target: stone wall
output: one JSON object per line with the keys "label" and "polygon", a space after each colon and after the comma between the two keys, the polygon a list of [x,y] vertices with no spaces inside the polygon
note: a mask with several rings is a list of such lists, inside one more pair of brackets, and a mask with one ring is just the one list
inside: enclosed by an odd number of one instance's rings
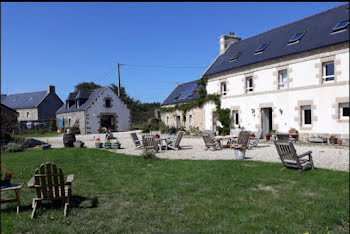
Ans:
{"label": "stone wall", "polygon": [[[172,127],[178,127],[183,126],[187,129],[185,130],[189,130],[192,128],[197,128],[201,131],[204,130],[204,115],[203,108],[192,108],[186,112],[186,117],[185,122],[183,116],[183,111],[177,110],[173,112],[161,112],[161,119],[167,126]],[[178,115],[180,118],[180,125],[177,124],[176,119]],[[192,115],[192,123],[190,123],[190,115]],[[170,107],[168,106],[163,106],[166,107]]]}
{"label": "stone wall", "polygon": [[74,123],[76,123],[76,121],[79,121],[79,127],[81,134],[86,134],[87,132],[85,128],[86,121],[85,120],[85,113],[84,111],[81,111],[77,112],[73,112],[57,114],[56,117],[57,118],[56,123],[56,124],[58,128],[61,121],[61,118],[64,117],[64,126],[65,128],[69,127],[73,127]]}
{"label": "stone wall", "polygon": [[18,120],[19,122],[24,121],[38,121],[38,109],[34,108],[30,108],[32,109],[17,109],[15,110],[19,113]]}
{"label": "stone wall", "polygon": [[56,111],[64,104],[58,96],[54,93],[50,93],[50,94],[46,96],[44,100],[39,104],[38,109],[38,117],[39,121],[43,121],[56,118]]}

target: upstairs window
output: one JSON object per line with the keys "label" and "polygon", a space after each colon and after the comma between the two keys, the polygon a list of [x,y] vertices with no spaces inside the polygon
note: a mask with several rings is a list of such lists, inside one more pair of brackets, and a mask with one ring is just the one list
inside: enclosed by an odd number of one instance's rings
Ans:
{"label": "upstairs window", "polygon": [[305,126],[311,126],[312,121],[311,114],[311,106],[309,105],[307,106],[301,106],[302,113],[301,111],[302,117],[301,115],[302,125]]}
{"label": "upstairs window", "polygon": [[288,86],[288,81],[287,70],[282,70],[278,72],[278,77],[279,89],[287,88]]}
{"label": "upstairs window", "polygon": [[226,89],[226,82],[222,82],[221,85],[221,96],[226,96],[226,92],[227,94]]}
{"label": "upstairs window", "polygon": [[253,92],[253,77],[247,77],[246,80],[246,93]]}
{"label": "upstairs window", "polygon": [[110,108],[111,106],[111,100],[110,99],[106,99],[105,102],[105,107]]}
{"label": "upstairs window", "polygon": [[296,33],[291,39],[290,37],[289,44],[299,42],[301,38],[302,38],[305,33],[306,32],[298,32],[300,33]]}
{"label": "upstairs window", "polygon": [[263,44],[258,47],[255,51],[255,53],[262,53],[266,48],[269,44],[270,42]]}
{"label": "upstairs window", "polygon": [[340,103],[339,106],[339,112],[340,110],[339,117],[341,119],[349,119],[350,114],[349,103],[349,102],[345,103]]}
{"label": "upstairs window", "polygon": [[334,81],[334,63],[332,60],[331,62],[327,62],[322,64],[322,77],[324,82]]}
{"label": "upstairs window", "polygon": [[333,32],[336,32],[341,30],[346,29],[346,28],[349,24],[349,19],[345,19],[347,20],[343,20],[338,23],[333,29]]}

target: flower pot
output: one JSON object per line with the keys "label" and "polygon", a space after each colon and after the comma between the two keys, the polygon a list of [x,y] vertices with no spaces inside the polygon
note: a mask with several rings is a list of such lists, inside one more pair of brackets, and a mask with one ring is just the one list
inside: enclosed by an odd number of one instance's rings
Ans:
{"label": "flower pot", "polygon": [[105,142],[104,147],[107,149],[111,149],[111,147],[112,145],[107,143],[107,145]]}
{"label": "flower pot", "polygon": [[332,144],[337,144],[337,138],[329,138],[329,143]]}
{"label": "flower pot", "polygon": [[221,134],[222,136],[226,136],[226,132],[224,131],[222,131]]}
{"label": "flower pot", "polygon": [[11,178],[3,178],[5,179],[1,180],[1,186],[6,186],[10,185]]}
{"label": "flower pot", "polygon": [[96,142],[95,145],[96,148],[102,148],[103,144],[103,143]]}
{"label": "flower pot", "polygon": [[265,137],[268,142],[270,140],[270,136],[266,135]]}
{"label": "flower pot", "polygon": [[338,145],[341,146],[342,145],[342,141],[340,141],[342,140],[338,141]]}
{"label": "flower pot", "polygon": [[112,148],[115,149],[120,149],[120,146],[122,145],[115,143],[113,145],[112,143]]}
{"label": "flower pot", "polygon": [[298,132],[295,130],[289,130],[289,133],[293,134]]}
{"label": "flower pot", "polygon": [[245,151],[247,150],[235,149],[235,159],[245,159]]}

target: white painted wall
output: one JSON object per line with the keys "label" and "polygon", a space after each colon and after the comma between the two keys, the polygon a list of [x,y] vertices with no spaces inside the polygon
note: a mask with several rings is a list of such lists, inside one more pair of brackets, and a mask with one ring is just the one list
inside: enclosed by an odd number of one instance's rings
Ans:
{"label": "white painted wall", "polygon": [[[292,127],[296,128],[301,133],[316,133],[341,134],[348,137],[349,131],[349,122],[338,123],[332,116],[336,115],[336,108],[335,106],[337,97],[349,97],[349,48],[335,51],[313,54],[302,57],[273,64],[268,64],[264,67],[255,66],[249,70],[241,71],[209,79],[207,85],[208,94],[219,93],[220,88],[219,83],[227,78],[228,85],[228,92],[226,97],[221,98],[222,104],[222,108],[229,108],[233,106],[240,106],[242,121],[240,124],[250,131],[257,131],[255,125],[261,123],[259,111],[259,104],[266,103],[273,103],[274,113],[276,116],[272,123],[278,124],[278,131],[282,132],[286,132]],[[301,100],[312,100],[317,109],[312,110],[312,114],[317,116],[317,121],[315,121],[311,130],[300,130],[299,121],[295,121],[295,118],[300,119],[298,113],[295,109]],[[337,82],[325,84],[319,84],[319,80],[318,75],[320,71],[319,65],[323,58],[328,56],[335,56],[335,60],[340,60],[340,64],[335,63],[336,69],[336,73],[340,71],[340,74],[336,74],[337,78]],[[278,90],[277,85],[273,83],[277,78],[276,73],[281,66],[287,66],[290,71],[287,76],[293,80],[289,83],[289,88],[284,90]],[[253,94],[245,94],[243,89],[245,74],[252,74],[257,77],[255,81],[255,89]],[[212,103],[207,103],[203,106],[205,118],[205,129],[212,129],[212,110],[216,106]],[[255,118],[252,114],[251,109],[255,109]],[[282,115],[279,110],[283,111]]]}

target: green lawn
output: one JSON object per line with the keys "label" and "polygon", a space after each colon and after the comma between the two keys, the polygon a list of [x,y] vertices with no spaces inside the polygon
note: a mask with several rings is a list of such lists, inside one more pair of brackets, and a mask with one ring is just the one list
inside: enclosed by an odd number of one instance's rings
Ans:
{"label": "green lawn", "polygon": [[45,132],[43,133],[39,131],[38,130],[35,134],[35,132],[23,134],[16,135],[18,138],[19,136],[22,137],[26,138],[31,137],[53,137],[62,135],[62,133],[58,133],[57,131],[49,132]]}
{"label": "green lawn", "polygon": [[[63,169],[65,175],[75,173],[73,185],[73,204],[68,217],[63,217],[63,207],[42,208],[38,209],[36,219],[30,220],[31,204],[36,192],[25,185],[21,192],[22,205],[20,214],[16,214],[15,204],[6,204],[1,207],[1,224],[3,233],[76,233],[163,232],[248,233],[256,232],[271,233],[306,233],[349,232],[349,173],[320,169],[298,173],[294,169],[281,171],[281,164],[246,161],[227,161],[223,160],[213,161],[167,160],[163,159],[145,160],[140,157],[119,154],[97,149],[76,149],[52,149],[44,151],[35,150],[18,153],[7,153],[2,155],[2,161],[13,174],[13,182],[27,182],[33,175],[34,170],[43,162],[53,162]],[[2,198],[14,195],[8,192],[2,194]]]}

